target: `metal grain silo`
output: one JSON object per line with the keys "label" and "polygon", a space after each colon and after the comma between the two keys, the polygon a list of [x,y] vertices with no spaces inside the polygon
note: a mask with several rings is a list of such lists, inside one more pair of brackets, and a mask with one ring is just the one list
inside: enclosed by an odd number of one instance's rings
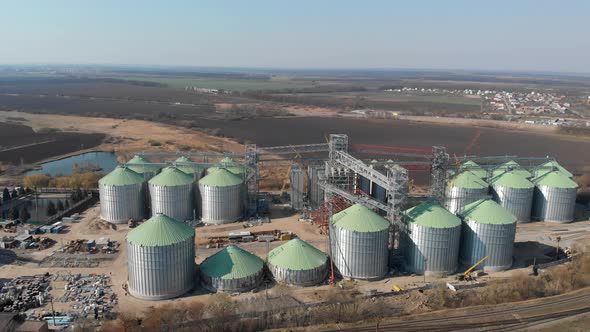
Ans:
{"label": "metal grain silo", "polygon": [[463,219],[463,225],[460,255],[460,262],[466,267],[470,267],[486,256],[490,257],[476,268],[480,269],[482,268],[486,271],[493,272],[502,271],[508,269],[512,266],[512,259],[514,242],[516,230],[516,219],[509,211],[502,207],[492,200],[488,199],[481,199],[466,206],[457,214]]}
{"label": "metal grain silo", "polygon": [[181,171],[175,167],[167,167],[159,174],[153,178],[148,182],[151,199],[151,209],[154,214],[161,213],[180,221],[193,220],[194,200],[194,186],[193,177]]}
{"label": "metal grain silo", "polygon": [[128,287],[130,295],[145,300],[161,300],[177,297],[191,290],[194,286],[195,248],[194,241],[196,232],[190,226],[162,214],[158,214],[128,233],[126,238],[128,259]]}
{"label": "metal grain silo", "polygon": [[533,179],[535,186],[535,190],[533,200],[533,218],[544,221],[551,221],[561,223],[567,223],[573,221],[574,217],[575,205],[578,185],[570,178],[560,171],[554,171],[542,175]]}
{"label": "metal grain silo", "polygon": [[388,247],[390,222],[363,205],[356,204],[332,216],[330,224],[331,253],[334,264],[342,276],[357,279],[379,279],[384,277],[388,270]]}
{"label": "metal grain silo", "polygon": [[531,212],[533,200],[534,184],[525,178],[523,173],[512,170],[511,171],[495,172],[496,175],[489,180],[492,190],[493,199],[512,214],[514,215],[519,223],[525,223],[530,221]]}
{"label": "metal grain silo", "polygon": [[118,167],[109,174],[99,180],[100,212],[101,219],[116,224],[128,222],[130,220],[141,220],[145,218],[146,207],[144,202],[145,190],[145,184],[143,176],[126,167]]}
{"label": "metal grain silo", "polygon": [[469,160],[471,161],[464,162],[459,168],[459,172],[469,171],[478,177],[484,180],[487,176],[487,171],[484,169],[478,164],[473,161]]}
{"label": "metal grain silo", "polygon": [[326,254],[304,241],[299,239],[294,239],[270,251],[267,258],[269,270],[273,275],[276,281],[301,286],[307,286],[316,285],[324,281],[328,274],[328,267]]}
{"label": "metal grain silo", "polygon": [[206,289],[215,292],[247,292],[259,286],[263,279],[263,261],[258,257],[234,245],[230,245],[213,255],[205,259],[200,266],[200,278],[202,286]]}
{"label": "metal grain silo", "polygon": [[198,181],[202,176],[204,172],[205,168],[198,164],[193,162],[189,157],[182,156],[175,160],[175,166],[180,170],[194,177],[195,181]]}
{"label": "metal grain silo", "polygon": [[219,224],[234,222],[238,220],[242,217],[243,209],[243,201],[242,197],[244,184],[242,179],[238,176],[223,168],[219,168],[210,172],[199,181],[199,190],[201,198],[201,204],[200,208],[201,214],[201,219],[204,223]]}
{"label": "metal grain silo", "polygon": [[453,273],[457,270],[461,231],[461,220],[456,216],[433,201],[428,201],[409,209],[404,212],[404,220],[407,224],[407,228],[402,237],[402,244],[404,251],[408,270],[414,273],[430,275],[444,275]]}
{"label": "metal grain silo", "polygon": [[236,162],[232,159],[228,157],[225,157],[215,166],[207,169],[207,173],[210,173],[217,170],[222,168],[227,170],[243,179],[245,179],[245,170],[244,166]]}
{"label": "metal grain silo", "polygon": [[489,185],[480,177],[469,171],[464,171],[451,177],[447,184],[445,202],[445,206],[451,213],[455,213],[464,206],[477,200],[488,197]]}
{"label": "metal grain silo", "polygon": [[540,177],[546,174],[554,171],[558,171],[562,173],[564,175],[569,178],[573,178],[573,174],[566,169],[562,166],[556,161],[549,161],[547,162],[542,164],[536,167],[534,171],[534,176],[536,177]]}
{"label": "metal grain silo", "polygon": [[495,168],[492,172],[492,177],[495,177],[506,172],[511,172],[522,177],[527,179],[532,177],[532,173],[527,170],[514,161],[512,160],[511,160]]}
{"label": "metal grain silo", "polygon": [[146,157],[136,155],[130,160],[126,164],[129,168],[138,173],[143,175],[146,182],[153,177],[160,171],[160,167],[157,165],[148,165],[152,163]]}

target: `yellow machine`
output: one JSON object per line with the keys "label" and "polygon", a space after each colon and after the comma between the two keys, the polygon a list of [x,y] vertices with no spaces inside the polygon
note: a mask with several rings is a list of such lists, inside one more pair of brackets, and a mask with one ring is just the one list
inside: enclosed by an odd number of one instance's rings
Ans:
{"label": "yellow machine", "polygon": [[484,257],[468,269],[464,272],[461,274],[457,276],[457,279],[461,281],[465,280],[467,281],[474,280],[474,278],[471,274],[472,271],[478,266],[482,263],[489,258],[489,255]]}
{"label": "yellow machine", "polygon": [[399,287],[399,286],[394,284],[392,287],[392,291],[397,292],[399,292],[403,291],[403,288]]}

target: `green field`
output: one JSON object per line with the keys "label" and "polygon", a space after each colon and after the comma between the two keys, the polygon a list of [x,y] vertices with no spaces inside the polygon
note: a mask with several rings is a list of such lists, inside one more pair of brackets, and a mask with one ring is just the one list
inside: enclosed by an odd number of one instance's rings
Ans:
{"label": "green field", "polygon": [[219,79],[197,78],[173,77],[147,76],[138,75],[128,76],[110,76],[109,78],[155,82],[168,85],[168,87],[178,89],[183,89],[187,86],[202,88],[220,89],[233,91],[262,90],[297,88],[302,88],[311,87],[312,83],[290,81],[286,79],[276,80],[263,80]]}

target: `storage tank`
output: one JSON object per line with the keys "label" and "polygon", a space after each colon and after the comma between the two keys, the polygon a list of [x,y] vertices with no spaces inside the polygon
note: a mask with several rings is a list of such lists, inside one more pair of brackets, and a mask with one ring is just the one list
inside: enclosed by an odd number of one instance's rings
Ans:
{"label": "storage tank", "polygon": [[175,164],[178,169],[190,175],[194,176],[195,180],[198,181],[202,176],[204,172],[205,168],[199,164],[195,163],[189,158],[185,156],[182,156],[175,160]]}
{"label": "storage tank", "polygon": [[219,291],[224,292],[247,292],[259,286],[263,279],[263,261],[258,257],[234,245],[230,245],[213,255],[205,259],[200,266],[201,285],[206,289],[215,292]]}
{"label": "storage tank", "polygon": [[330,224],[331,240],[331,253],[334,264],[342,276],[355,279],[381,279],[388,271],[388,246],[390,222],[363,205],[356,204],[332,216]]}
{"label": "storage tank", "polygon": [[151,198],[151,206],[153,214],[162,213],[180,221],[193,220],[194,198],[194,186],[193,177],[181,171],[175,167],[171,166],[165,168],[162,172],[149,181],[149,190]]}
{"label": "storage tank", "polygon": [[451,177],[447,184],[446,193],[445,206],[451,213],[455,213],[464,206],[477,200],[487,197],[489,188],[489,185],[480,177],[469,171],[463,171]]}
{"label": "storage tank", "polygon": [[470,160],[471,161],[464,162],[459,168],[459,172],[469,171],[478,177],[484,180],[487,176],[487,171],[480,166],[480,165],[475,162]]}
{"label": "storage tank", "polygon": [[236,162],[232,159],[228,157],[226,157],[221,160],[217,166],[211,167],[207,170],[207,173],[210,173],[219,169],[222,168],[227,170],[243,179],[245,178],[245,170],[244,166]]}
{"label": "storage tank", "polygon": [[516,217],[518,223],[525,223],[530,221],[531,212],[533,200],[534,184],[523,176],[524,173],[513,170],[500,171],[494,172],[496,175],[489,180],[492,187],[492,195],[494,200]]}
{"label": "storage tank", "polygon": [[573,221],[574,217],[575,206],[578,184],[565,174],[560,171],[553,171],[532,179],[535,186],[533,201],[533,218],[544,221],[549,221],[561,223],[567,223]]}
{"label": "storage tank", "polygon": [[146,158],[142,156],[137,155],[130,159],[126,164],[129,168],[137,173],[144,175],[145,182],[149,180],[153,177],[160,171],[160,167],[157,165],[147,165],[152,162]]}
{"label": "storage tank", "polygon": [[456,272],[458,265],[458,259],[461,231],[461,220],[456,216],[433,201],[427,201],[404,212],[403,218],[407,225],[406,232],[403,233],[403,241],[402,245],[405,251],[406,261],[408,270],[416,274],[437,275],[444,275]]}
{"label": "storage tank", "polygon": [[556,171],[558,171],[565,175],[565,176],[569,178],[573,178],[573,174],[566,169],[562,166],[556,161],[549,161],[547,162],[542,164],[536,167],[534,174],[535,177],[539,177],[551,172]]}
{"label": "storage tank", "polygon": [[135,297],[146,300],[160,300],[174,298],[186,293],[194,287],[195,248],[194,244],[195,232],[190,226],[162,214],[158,214],[129,232],[126,238],[128,259],[128,289],[130,294]]}
{"label": "storage tank", "polygon": [[143,176],[126,167],[117,167],[106,176],[99,180],[100,212],[101,219],[115,224],[126,223],[130,220],[141,220],[145,218],[146,207],[144,197],[145,184]]}
{"label": "storage tank", "polygon": [[244,184],[242,178],[223,168],[210,171],[210,173],[199,180],[199,190],[201,197],[201,219],[204,223],[215,224],[231,223],[241,219],[243,210],[242,197]]}
{"label": "storage tank", "polygon": [[502,207],[492,200],[488,199],[481,199],[466,206],[457,214],[463,219],[463,225],[460,256],[461,264],[467,268],[472,266],[486,256],[490,257],[476,268],[478,269],[484,268],[484,271],[495,272],[509,269],[512,265],[512,259],[514,242],[516,230],[516,219],[509,211]]}
{"label": "storage tank", "polygon": [[524,178],[528,179],[532,177],[532,173],[527,170],[514,161],[512,160],[511,160],[495,168],[492,173],[492,177],[494,177],[506,172],[511,172]]}
{"label": "storage tank", "polygon": [[328,267],[326,254],[304,241],[299,239],[294,239],[270,251],[267,258],[269,270],[273,275],[276,281],[301,286],[309,286],[316,285],[323,282],[326,278],[328,274]]}

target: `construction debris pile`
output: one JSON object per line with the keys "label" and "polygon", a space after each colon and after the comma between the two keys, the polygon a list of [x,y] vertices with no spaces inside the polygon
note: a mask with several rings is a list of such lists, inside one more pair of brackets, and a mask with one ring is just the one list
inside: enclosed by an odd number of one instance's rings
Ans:
{"label": "construction debris pile", "polygon": [[112,318],[114,309],[118,302],[117,295],[112,291],[110,275],[104,274],[75,274],[73,275],[62,275],[58,277],[65,281],[65,291],[64,295],[56,299],[56,301],[65,303],[72,302],[72,316],[97,319],[100,318]]}
{"label": "construction debris pile", "polygon": [[116,241],[112,241],[108,238],[100,238],[98,239],[93,239],[87,240],[83,239],[73,240],[70,241],[65,245],[56,251],[62,253],[67,253],[71,254],[78,253],[86,253],[90,254],[103,253],[110,254],[118,252],[119,243]]}
{"label": "construction debris pile", "polygon": [[23,312],[32,308],[36,308],[42,306],[47,298],[50,287],[50,277],[48,273],[44,275],[26,276],[20,276],[5,283],[0,290],[0,311],[5,312]]}
{"label": "construction debris pile", "polygon": [[246,231],[236,232],[232,232],[225,236],[212,236],[206,238],[207,244],[207,249],[212,247],[219,248],[231,244],[245,242],[270,242],[278,240],[281,241],[286,241],[290,240],[295,236],[291,231],[272,230],[267,231],[262,231],[250,232]]}
{"label": "construction debris pile", "polygon": [[18,236],[3,236],[0,240],[0,248],[9,249],[15,248],[24,249],[35,249],[42,250],[51,247],[56,241],[52,239],[45,237],[34,237],[30,235],[20,235]]}

